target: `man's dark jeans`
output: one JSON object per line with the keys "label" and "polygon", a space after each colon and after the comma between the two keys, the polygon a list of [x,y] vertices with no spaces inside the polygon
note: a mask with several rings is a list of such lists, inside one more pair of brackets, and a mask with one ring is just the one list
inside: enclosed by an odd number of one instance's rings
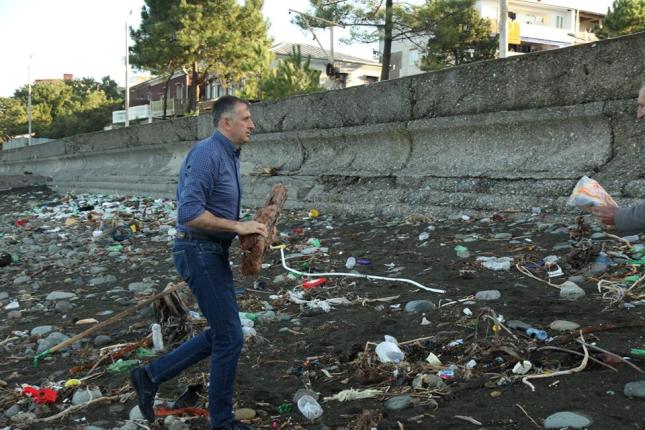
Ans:
{"label": "man's dark jeans", "polygon": [[176,239],[173,248],[173,259],[180,277],[186,280],[196,299],[203,314],[211,326],[199,335],[187,341],[174,350],[146,366],[150,379],[156,383],[167,381],[194,364],[207,357],[211,356],[211,372],[209,388],[209,410],[212,426],[222,426],[233,421],[232,402],[234,383],[238,361],[244,340],[239,317],[232,272],[230,268],[228,249],[217,242],[197,240]]}

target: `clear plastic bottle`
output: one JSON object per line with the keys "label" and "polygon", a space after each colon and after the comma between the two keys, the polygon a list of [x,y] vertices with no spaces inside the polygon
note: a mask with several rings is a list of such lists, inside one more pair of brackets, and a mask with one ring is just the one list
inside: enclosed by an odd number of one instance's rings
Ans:
{"label": "clear plastic bottle", "polygon": [[153,351],[158,352],[162,351],[164,348],[164,343],[160,325],[156,323],[151,326],[153,346]]}
{"label": "clear plastic bottle", "polygon": [[323,409],[319,404],[312,396],[308,395],[303,395],[298,399],[297,404],[299,410],[307,419],[314,420],[321,416],[323,413]]}

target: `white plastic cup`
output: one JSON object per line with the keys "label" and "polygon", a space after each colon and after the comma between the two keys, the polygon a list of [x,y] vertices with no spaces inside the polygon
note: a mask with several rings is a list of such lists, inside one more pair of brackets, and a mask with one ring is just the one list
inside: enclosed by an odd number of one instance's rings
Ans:
{"label": "white plastic cup", "polygon": [[312,396],[308,395],[304,395],[298,399],[297,404],[299,410],[307,419],[311,420],[315,420],[323,414],[323,409],[319,404]]}

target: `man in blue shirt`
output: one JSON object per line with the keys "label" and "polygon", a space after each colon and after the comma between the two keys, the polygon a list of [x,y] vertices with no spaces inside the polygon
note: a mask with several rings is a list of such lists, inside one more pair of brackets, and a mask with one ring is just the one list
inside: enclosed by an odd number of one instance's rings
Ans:
{"label": "man in blue shirt", "polygon": [[154,399],[160,383],[171,379],[185,369],[207,357],[211,358],[211,373],[208,393],[211,424],[213,429],[232,430],[248,430],[252,428],[235,420],[232,409],[233,401],[233,388],[238,361],[244,340],[241,327],[229,259],[229,246],[236,235],[259,234],[267,238],[267,230],[264,224],[255,221],[239,222],[241,194],[240,165],[239,156],[241,146],[249,142],[254,126],[247,102],[231,95],[217,99],[213,107],[213,118],[216,129],[211,137],[196,144],[188,153],[180,168],[177,190],[177,235],[173,249],[173,259],[180,277],[187,282],[210,326],[203,332],[157,360],[132,371],[131,376],[142,415],[150,422],[154,422]]}

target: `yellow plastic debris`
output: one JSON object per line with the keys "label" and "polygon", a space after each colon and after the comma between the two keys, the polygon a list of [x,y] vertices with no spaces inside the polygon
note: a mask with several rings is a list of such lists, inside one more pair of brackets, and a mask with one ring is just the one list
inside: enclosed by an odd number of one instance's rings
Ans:
{"label": "yellow plastic debris", "polygon": [[314,208],[312,208],[309,212],[309,216],[313,218],[317,218],[320,214],[318,210]]}
{"label": "yellow plastic debris", "polygon": [[82,382],[78,379],[70,379],[65,382],[64,387],[67,388],[73,387],[80,386]]}

